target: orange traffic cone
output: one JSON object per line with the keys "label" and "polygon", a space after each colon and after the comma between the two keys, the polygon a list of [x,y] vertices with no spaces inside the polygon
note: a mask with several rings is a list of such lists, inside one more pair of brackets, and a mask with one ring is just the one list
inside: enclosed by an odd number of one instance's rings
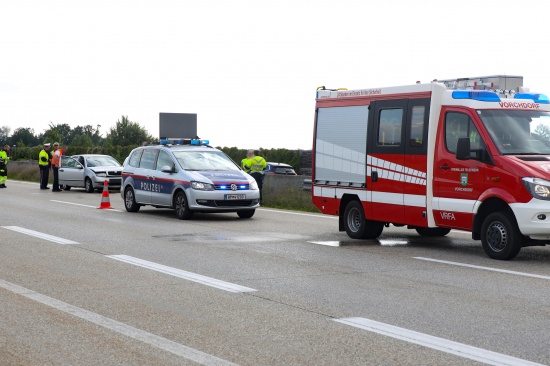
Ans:
{"label": "orange traffic cone", "polygon": [[108,187],[108,183],[106,179],[104,182],[104,187],[103,189],[101,203],[98,209],[113,209],[110,204],[109,194]]}

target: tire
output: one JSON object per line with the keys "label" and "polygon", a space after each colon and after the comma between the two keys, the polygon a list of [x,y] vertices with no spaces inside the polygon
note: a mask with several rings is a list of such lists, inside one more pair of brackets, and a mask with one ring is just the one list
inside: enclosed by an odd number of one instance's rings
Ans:
{"label": "tire", "polygon": [[246,219],[250,218],[254,215],[255,211],[256,210],[240,210],[242,211],[237,211],[237,215],[241,218],[245,218]]}
{"label": "tire", "polygon": [[350,201],[347,205],[344,214],[344,227],[349,237],[356,239],[375,239],[383,232],[383,223],[375,221],[366,220],[363,208],[359,201]]}
{"label": "tire", "polygon": [[505,212],[495,212],[486,217],[482,224],[481,231],[481,240],[483,249],[487,255],[491,258],[499,260],[509,260],[514,258],[519,252],[522,246],[524,238],[520,232],[514,217],[510,214]]}
{"label": "tire", "polygon": [[85,190],[88,193],[92,193],[94,192],[94,188],[92,182],[90,178],[86,177],[85,180],[84,184]]}
{"label": "tire", "polygon": [[185,193],[182,191],[178,191],[174,198],[174,206],[176,217],[181,220],[188,220],[192,218],[193,216],[193,212],[189,208],[187,199]]}
{"label": "tire", "polygon": [[447,235],[450,231],[452,229],[442,228],[416,228],[417,233],[422,236],[425,237],[439,237]]}
{"label": "tire", "polygon": [[69,191],[71,188],[71,186],[65,185],[63,189],[67,191]]}
{"label": "tire", "polygon": [[127,187],[124,192],[124,203],[125,209],[129,212],[138,212],[140,208],[140,205],[136,203],[135,199],[135,195],[133,190],[131,187]]}

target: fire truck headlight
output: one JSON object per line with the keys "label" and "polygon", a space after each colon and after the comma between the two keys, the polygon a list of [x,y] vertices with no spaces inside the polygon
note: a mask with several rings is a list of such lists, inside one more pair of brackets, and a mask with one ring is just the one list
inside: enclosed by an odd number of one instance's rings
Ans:
{"label": "fire truck headlight", "polygon": [[191,186],[193,189],[206,191],[211,191],[215,190],[214,186],[212,184],[201,182],[192,181],[191,184]]}
{"label": "fire truck headlight", "polygon": [[524,185],[534,198],[545,200],[550,200],[550,181],[548,181],[536,178],[523,178],[522,181]]}

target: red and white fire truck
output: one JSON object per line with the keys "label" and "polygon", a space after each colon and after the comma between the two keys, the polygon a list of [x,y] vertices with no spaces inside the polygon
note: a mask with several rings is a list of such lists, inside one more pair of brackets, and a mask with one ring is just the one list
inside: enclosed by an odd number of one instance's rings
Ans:
{"label": "red and white fire truck", "polygon": [[471,231],[473,239],[480,241],[488,257],[505,260],[514,258],[524,246],[550,244],[550,101],[546,95],[531,92],[523,86],[523,77],[497,75],[420,83],[404,86],[348,90],[317,88],[313,150],[312,201],[322,213],[339,216],[339,229],[355,239],[375,239],[388,225],[406,226],[423,236],[444,236],[452,229]]}

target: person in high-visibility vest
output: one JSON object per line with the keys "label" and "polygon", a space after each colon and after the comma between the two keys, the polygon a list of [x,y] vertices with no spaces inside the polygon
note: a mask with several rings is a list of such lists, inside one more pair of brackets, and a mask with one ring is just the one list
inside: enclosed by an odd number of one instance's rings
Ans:
{"label": "person in high-visibility vest", "polygon": [[248,150],[247,155],[246,157],[242,159],[241,164],[242,169],[247,173],[249,174],[251,173],[250,168],[250,167],[248,164],[248,160],[252,158],[254,155],[254,150]]}
{"label": "person in high-visibility vest", "polygon": [[49,188],[47,186],[49,178],[49,171],[51,166],[50,155],[50,143],[45,143],[43,148],[39,154],[38,160],[40,171],[40,189],[44,190]]}
{"label": "person in high-visibility vest", "polygon": [[244,165],[249,168],[250,172],[249,174],[256,180],[260,193],[260,204],[262,200],[262,194],[263,180],[264,176],[263,172],[267,164],[265,159],[259,155],[259,150],[249,150],[247,159]]}
{"label": "person in high-visibility vest", "polygon": [[7,172],[7,166],[9,159],[9,153],[10,147],[7,143],[0,152],[0,188],[6,188]]}

